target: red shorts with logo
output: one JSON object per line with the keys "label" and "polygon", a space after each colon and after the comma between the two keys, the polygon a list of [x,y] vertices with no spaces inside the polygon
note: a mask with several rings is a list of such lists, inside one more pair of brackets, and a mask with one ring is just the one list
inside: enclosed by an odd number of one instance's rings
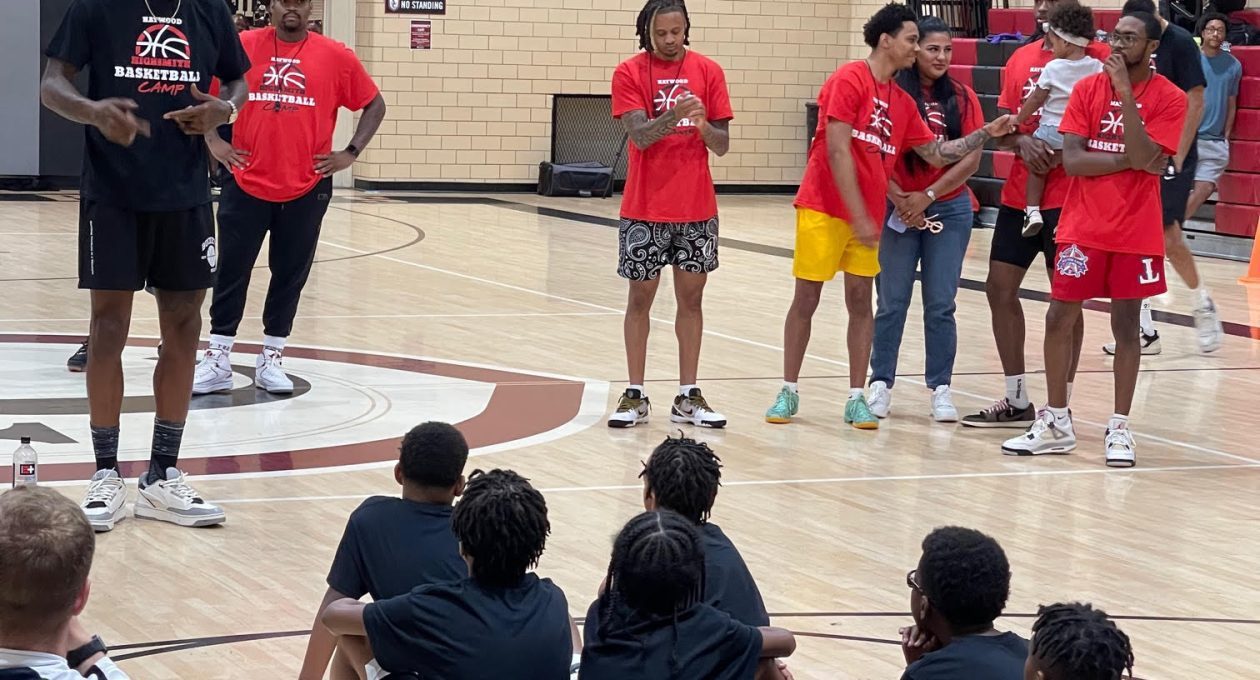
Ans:
{"label": "red shorts with logo", "polygon": [[1061,242],[1057,247],[1051,293],[1052,299],[1067,302],[1078,302],[1097,298],[1120,299],[1144,299],[1164,293],[1167,289],[1164,273],[1164,257],[1121,253]]}

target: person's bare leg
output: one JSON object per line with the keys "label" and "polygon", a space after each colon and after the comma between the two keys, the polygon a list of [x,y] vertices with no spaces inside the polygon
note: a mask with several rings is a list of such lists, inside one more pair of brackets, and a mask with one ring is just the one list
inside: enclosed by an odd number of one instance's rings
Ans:
{"label": "person's bare leg", "polygon": [[629,378],[629,385],[640,385],[644,383],[647,346],[650,329],[650,312],[660,281],[659,277],[646,281],[630,281],[628,298],[623,327]]}
{"label": "person's bare leg", "polygon": [[162,348],[153,377],[153,387],[156,399],[156,415],[158,419],[182,424],[187,418],[196,361],[196,353],[201,325],[201,309],[205,294],[205,290],[185,291],[160,290],[156,292],[157,297],[162,340]]}
{"label": "person's bare leg", "polygon": [[779,669],[775,659],[762,659],[758,664],[754,678],[754,680],[782,680],[783,676]]}
{"label": "person's bare leg", "polygon": [[1200,286],[1200,280],[1194,258],[1185,240],[1180,224],[1175,224],[1165,228],[1164,234],[1165,238],[1166,258],[1188,287],[1194,290],[1198,290]]}
{"label": "person's bare leg", "polygon": [[373,657],[367,637],[346,635],[337,637],[337,648],[330,669],[330,680],[366,680],[366,667]]}
{"label": "person's bare leg", "polygon": [[1188,200],[1187,211],[1184,219],[1188,221],[1192,218],[1216,189],[1216,185],[1212,182],[1200,181],[1196,181],[1193,189]]}
{"label": "person's bare leg", "polygon": [[90,370],[86,378],[91,427],[115,427],[119,425],[124,386],[121,356],[128,337],[134,293],[130,291],[114,291],[92,290],[91,295],[91,316],[88,346]]}
{"label": "person's bare leg", "polygon": [[874,322],[872,303],[874,277],[865,277],[846,273],[844,277],[845,289],[845,301],[848,314],[847,341],[848,359],[850,367],[850,389],[864,389],[872,349]]}
{"label": "person's bare leg", "polygon": [[[1074,383],[1077,372],[1084,339],[1084,317],[1083,314],[1077,316],[1076,322],[1073,327],[1072,336],[1073,358],[1069,370],[1067,379],[1068,383]],[[1053,270],[1047,268],[1048,279],[1053,280]]]}
{"label": "person's bare leg", "polygon": [[680,385],[693,385],[697,383],[698,364],[703,335],[703,314],[702,307],[703,293],[707,280],[707,274],[687,272],[675,267],[674,272],[674,289],[676,301],[676,315],[675,330],[678,343],[679,359],[679,375]]}
{"label": "person's bare leg", "polygon": [[1048,395],[1047,405],[1056,408],[1067,408],[1068,404],[1067,386],[1070,368],[1076,361],[1076,350],[1072,341],[1074,329],[1081,315],[1081,303],[1052,300],[1047,314],[1044,347],[1044,356]]}
{"label": "person's bare leg", "polygon": [[798,381],[812,329],[812,318],[819,304],[824,283],[797,278],[795,287],[794,296],[786,317],[784,327],[784,380],[793,384]]}
{"label": "person's bare leg", "polygon": [[1010,264],[991,260],[986,285],[986,292],[990,309],[993,333],[1004,375],[1009,376],[1023,375],[1026,371],[1024,353],[1025,331],[1025,320],[1019,296],[1019,290],[1027,270]]}
{"label": "person's bare leg", "polygon": [[1113,367],[1115,413],[1127,416],[1130,412],[1140,367],[1141,347],[1138,328],[1141,300],[1112,300],[1111,305],[1111,326],[1116,345],[1115,357]]}

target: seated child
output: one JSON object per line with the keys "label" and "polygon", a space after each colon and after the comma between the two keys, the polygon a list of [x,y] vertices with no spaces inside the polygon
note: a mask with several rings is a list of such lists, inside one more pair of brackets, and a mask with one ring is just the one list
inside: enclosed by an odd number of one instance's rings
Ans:
{"label": "seated child", "polygon": [[1105,612],[1093,609],[1089,604],[1072,603],[1041,606],[1034,624],[1030,651],[1025,672],[1025,680],[1120,680],[1127,671],[1131,678],[1134,657],[1129,638],[1107,616]]}

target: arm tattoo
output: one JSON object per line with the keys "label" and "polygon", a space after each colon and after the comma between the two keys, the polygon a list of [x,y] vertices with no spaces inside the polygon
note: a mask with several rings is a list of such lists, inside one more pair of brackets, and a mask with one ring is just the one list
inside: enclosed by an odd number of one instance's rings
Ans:
{"label": "arm tattoo", "polygon": [[990,138],[989,134],[982,128],[976,130],[964,137],[946,142],[934,141],[915,148],[916,152],[925,160],[934,165],[941,167],[955,163],[974,151],[982,147]]}
{"label": "arm tattoo", "polygon": [[644,150],[673,132],[678,120],[674,109],[670,109],[655,119],[649,119],[646,112],[642,110],[636,110],[628,112],[621,117],[623,126],[629,135],[632,141],[639,149]]}
{"label": "arm tattoo", "polygon": [[729,149],[730,140],[729,133],[729,120],[723,120],[721,121],[709,121],[706,129],[707,133],[702,136],[704,142],[709,149],[719,156],[723,156]]}

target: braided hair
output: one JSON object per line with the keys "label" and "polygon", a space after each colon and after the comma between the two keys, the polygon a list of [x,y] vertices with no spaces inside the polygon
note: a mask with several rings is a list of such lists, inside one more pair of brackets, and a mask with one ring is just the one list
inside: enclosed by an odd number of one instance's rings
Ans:
{"label": "braided hair", "polygon": [[691,25],[687,9],[684,0],[648,0],[636,18],[636,34],[639,39],[639,48],[650,53],[655,51],[652,37],[653,25],[657,15],[678,12],[683,14],[685,24],[683,45],[689,45],[689,32]]}
{"label": "braided hair", "polygon": [[660,506],[673,511],[696,524],[702,524],[708,519],[720,485],[722,461],[707,444],[680,435],[678,438],[667,437],[653,452],[640,475]]}
{"label": "braided hair", "polygon": [[1090,604],[1072,603],[1062,603],[1039,607],[1038,617],[1032,628],[1033,634],[1029,653],[1040,663],[1048,678],[1059,680],[1120,680],[1126,671],[1132,676],[1134,657],[1129,637],[1109,619],[1104,611],[1093,609]]}
{"label": "braided hair", "polygon": [[629,630],[633,621],[670,621],[673,635],[670,663],[670,678],[680,677],[677,656],[677,616],[704,599],[704,551],[701,538],[694,524],[676,513],[668,511],[649,511],[636,516],[626,524],[616,538],[606,580],[607,587],[597,603],[601,637]]}
{"label": "braided hair", "polygon": [[452,527],[463,553],[472,558],[471,575],[479,583],[494,587],[510,587],[518,584],[528,569],[536,565],[545,548],[546,538],[550,531],[545,500],[540,492],[532,487],[527,480],[513,471],[496,469],[489,472],[475,470],[469,475],[462,499],[455,507],[452,516]]}

